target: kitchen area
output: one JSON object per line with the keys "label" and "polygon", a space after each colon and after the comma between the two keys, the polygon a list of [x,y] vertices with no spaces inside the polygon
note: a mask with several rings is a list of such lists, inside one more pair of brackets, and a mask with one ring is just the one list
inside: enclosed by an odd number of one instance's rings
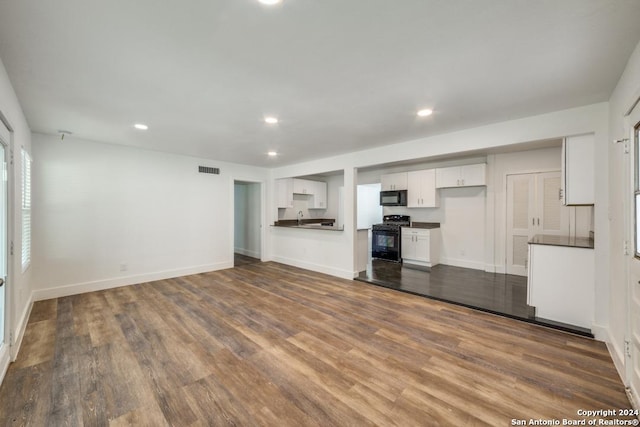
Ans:
{"label": "kitchen area", "polygon": [[[271,229],[288,240],[276,253],[291,254],[274,260],[342,277],[353,277],[358,280],[482,310],[587,336],[592,336],[595,284],[593,268],[594,234],[593,163],[594,137],[590,134],[540,141],[497,152],[470,153],[454,158],[429,159],[361,168],[353,172],[356,188],[350,196],[344,189],[346,169],[319,175],[276,179],[277,218]],[[347,200],[354,200],[356,222],[352,233],[345,226],[345,212],[350,209]],[[354,273],[345,266],[344,249],[354,247]]]}
{"label": "kitchen area", "polygon": [[383,221],[372,226],[368,262],[356,279],[363,281],[591,337],[594,314],[594,214],[593,135],[578,135],[545,142],[546,146],[529,150],[495,153],[480,157],[404,166],[408,171],[397,171],[401,166],[379,171],[363,171],[360,176],[367,182],[378,172],[381,183],[380,204],[384,211]]}

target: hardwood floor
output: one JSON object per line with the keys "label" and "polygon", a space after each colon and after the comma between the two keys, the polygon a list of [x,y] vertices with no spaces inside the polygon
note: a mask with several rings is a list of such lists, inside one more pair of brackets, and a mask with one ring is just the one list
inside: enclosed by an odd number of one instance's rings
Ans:
{"label": "hardwood floor", "polygon": [[260,263],[260,259],[252,257],[237,253],[234,253],[234,266],[237,267],[244,266],[249,264]]}
{"label": "hardwood floor", "polygon": [[19,357],[10,367],[0,390],[0,421],[4,425],[59,426],[64,425],[121,426],[262,425],[266,426],[423,425],[511,425],[511,419],[583,419],[576,414],[579,409],[629,408],[629,403],[604,343],[356,281],[343,280],[271,262],[249,264],[232,269],[38,302],[34,306]]}

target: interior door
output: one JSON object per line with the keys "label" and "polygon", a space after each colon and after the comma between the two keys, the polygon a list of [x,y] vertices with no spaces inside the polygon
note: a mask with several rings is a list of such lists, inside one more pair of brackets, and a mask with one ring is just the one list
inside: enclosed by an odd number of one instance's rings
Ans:
{"label": "interior door", "polygon": [[532,236],[532,223],[535,219],[535,178],[536,174],[518,174],[507,176],[507,250],[506,273],[524,276],[527,276],[528,248],[528,242]]}
{"label": "interior door", "polygon": [[506,273],[527,276],[528,260],[528,242],[535,234],[556,235],[569,235],[570,208],[563,205],[560,195],[561,181],[561,173],[557,171],[547,172],[507,175],[507,248]]}
{"label": "interior door", "polygon": [[537,234],[554,235],[569,235],[569,227],[570,207],[563,206],[561,191],[561,172],[547,172],[536,174],[537,211],[536,223],[534,232]]}
{"label": "interior door", "polygon": [[633,190],[626,192],[625,199],[632,201],[631,194],[633,194],[633,203],[629,203],[630,207],[627,211],[631,220],[629,221],[630,235],[634,235],[634,251],[629,251],[628,262],[628,277],[627,295],[628,306],[627,318],[628,322],[625,364],[627,383],[637,404],[640,404],[640,169],[640,107],[636,105],[628,120],[630,139],[629,147],[633,155],[629,156],[631,160],[631,166],[628,170],[635,172],[627,174],[631,177],[629,181]]}

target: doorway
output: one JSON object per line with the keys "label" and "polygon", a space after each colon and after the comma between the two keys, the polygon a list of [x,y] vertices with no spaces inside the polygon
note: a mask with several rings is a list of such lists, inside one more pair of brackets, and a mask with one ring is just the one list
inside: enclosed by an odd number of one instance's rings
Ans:
{"label": "doorway", "polygon": [[535,234],[558,235],[569,235],[570,223],[570,209],[562,204],[561,195],[561,171],[518,174],[507,175],[507,192],[506,273],[523,276],[527,276],[528,260],[528,242]]}
{"label": "doorway", "polygon": [[261,239],[261,183],[241,181],[234,181],[234,266],[244,265],[253,263],[260,262],[262,254],[261,248],[262,244]]}

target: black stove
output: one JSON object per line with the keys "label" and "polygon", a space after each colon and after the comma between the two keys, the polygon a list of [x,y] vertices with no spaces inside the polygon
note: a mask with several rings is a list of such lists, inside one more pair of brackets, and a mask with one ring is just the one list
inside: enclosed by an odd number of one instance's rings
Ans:
{"label": "black stove", "polygon": [[383,223],[372,225],[372,257],[396,262],[401,262],[401,227],[410,225],[410,216],[402,215],[387,215],[383,217]]}

